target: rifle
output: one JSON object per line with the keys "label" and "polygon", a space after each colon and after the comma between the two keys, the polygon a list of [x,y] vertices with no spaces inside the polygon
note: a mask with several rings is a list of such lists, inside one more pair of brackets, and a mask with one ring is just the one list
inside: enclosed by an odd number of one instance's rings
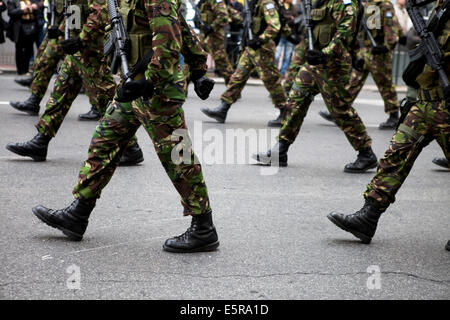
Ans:
{"label": "rifle", "polygon": [[253,40],[252,27],[252,11],[249,5],[248,0],[244,0],[244,9],[243,11],[244,15],[243,28],[243,33],[240,48],[241,52],[242,51],[244,50],[248,41],[252,41]]}
{"label": "rifle", "polygon": [[363,9],[363,13],[362,13],[360,22],[362,27],[366,33],[371,43],[372,47],[376,47],[377,46],[376,42],[371,33],[370,29],[368,28],[367,21],[365,15],[365,7],[363,6],[362,5]]}
{"label": "rifle", "polygon": [[190,3],[192,7],[195,12],[194,19],[194,23],[196,27],[196,28],[201,29],[205,26],[205,24],[202,20],[201,17],[201,13],[198,7],[193,0],[189,0]]}
{"label": "rifle", "polygon": [[51,27],[55,27],[55,23],[56,9],[56,0],[54,0],[52,1],[51,16],[51,24],[50,22]]}
{"label": "rifle", "polygon": [[[444,66],[442,61],[444,56],[438,45],[433,32],[435,30],[428,30],[423,17],[419,11],[419,7],[431,2],[428,0],[407,0],[407,11],[410,17],[414,27],[422,40],[418,47],[411,51],[410,54],[411,62],[416,63],[420,61],[425,62],[438,73],[440,79],[443,85],[443,89],[444,95],[450,93],[450,86],[448,78],[444,70]],[[436,13],[436,18],[445,22],[448,17],[450,9],[450,1],[447,0],[441,8]],[[436,28],[441,30],[443,28]],[[435,24],[439,25],[441,24],[437,23]]]}
{"label": "rifle", "polygon": [[312,51],[314,50],[313,41],[312,31],[311,6],[312,8],[311,0],[305,0],[305,4],[303,4],[302,0],[299,0],[300,4],[303,15],[304,22],[307,33],[308,41],[308,49]]}
{"label": "rifle", "polygon": [[65,0],[64,7],[65,26],[64,38],[65,40],[69,39],[70,35],[69,30],[68,19],[71,15],[71,13],[69,13],[69,1],[67,0]]}

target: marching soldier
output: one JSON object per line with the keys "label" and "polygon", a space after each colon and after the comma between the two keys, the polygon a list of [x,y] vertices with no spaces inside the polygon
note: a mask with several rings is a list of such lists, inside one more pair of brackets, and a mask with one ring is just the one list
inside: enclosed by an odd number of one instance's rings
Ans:
{"label": "marching soldier", "polygon": [[[361,173],[377,166],[377,159],[371,147],[372,141],[362,121],[349,102],[351,98],[344,86],[349,82],[350,67],[352,60],[349,45],[352,41],[356,26],[356,4],[350,0],[331,1],[327,0],[315,0],[311,12],[311,16],[314,23],[312,30],[314,50],[307,50],[305,55],[306,63],[302,65],[296,76],[289,94],[286,116],[278,138],[278,142],[272,149],[267,152],[253,155],[254,159],[263,164],[268,165],[277,164],[281,166],[287,166],[287,153],[289,146],[293,143],[299,132],[310,105],[315,95],[321,93],[326,105],[352,146],[358,153],[356,161],[345,166],[344,171],[352,173]],[[308,46],[308,38],[304,43],[304,47]]]}
{"label": "marching soldier", "polygon": [[221,97],[221,104],[215,109],[206,108],[200,109],[203,113],[221,123],[225,122],[228,111],[233,103],[237,101],[250,75],[256,68],[266,88],[269,92],[275,107],[280,110],[280,115],[274,120],[269,121],[268,126],[281,126],[281,114],[286,102],[286,95],[281,84],[281,75],[275,63],[275,58],[276,42],[280,35],[281,25],[277,7],[273,0],[253,0],[250,4],[252,17],[251,30],[253,36],[253,40],[249,41],[239,60],[238,65],[229,82],[226,90]]}
{"label": "marching soldier", "polygon": [[[177,11],[179,2],[175,0],[139,0],[137,1],[121,1],[119,12],[124,20],[131,40],[130,66],[137,67],[144,56],[151,55],[150,64],[144,63],[144,68],[137,76],[126,82],[118,89],[114,99],[95,131],[89,149],[89,155],[80,171],[78,182],[73,191],[76,200],[69,206],[61,210],[53,210],[40,206],[33,208],[34,215],[51,226],[62,230],[65,235],[74,240],[81,240],[87,227],[89,217],[103,189],[109,182],[127,145],[139,127],[143,126],[153,141],[156,151],[163,166],[181,198],[181,202],[184,208],[183,215],[192,216],[191,226],[182,235],[168,239],[163,246],[164,250],[174,252],[212,251],[219,246],[217,233],[213,223],[207,188],[203,177],[201,165],[197,163],[191,148],[187,150],[183,149],[183,160],[173,156],[175,149],[179,147],[180,139],[187,144],[188,135],[182,105],[185,99],[185,92],[183,88],[184,78],[179,66],[179,56],[181,52],[190,66],[192,80],[197,94],[203,99],[207,99],[214,83],[203,75],[207,74],[206,54],[202,49],[198,39]],[[98,32],[104,28],[106,16],[104,0],[94,0],[94,6],[102,9],[98,16],[101,20],[96,22]]]}
{"label": "marching soldier", "polygon": [[[50,140],[56,135],[63,121],[73,102],[79,93],[82,86],[84,86],[89,97],[99,109],[100,113],[104,114],[109,100],[113,97],[116,85],[113,79],[111,71],[103,54],[104,31],[98,31],[96,21],[101,13],[104,0],[94,0],[90,6],[83,0],[73,0],[71,4],[80,6],[81,16],[81,30],[74,29],[70,31],[71,38],[60,42],[61,50],[66,54],[44,113],[36,125],[38,133],[32,140],[24,143],[10,143],[5,147],[10,151],[22,156],[30,157],[36,161],[45,161]],[[136,138],[133,138],[124,156],[121,160],[121,165],[134,165],[143,161],[143,155]],[[35,73],[39,78],[39,72]]]}

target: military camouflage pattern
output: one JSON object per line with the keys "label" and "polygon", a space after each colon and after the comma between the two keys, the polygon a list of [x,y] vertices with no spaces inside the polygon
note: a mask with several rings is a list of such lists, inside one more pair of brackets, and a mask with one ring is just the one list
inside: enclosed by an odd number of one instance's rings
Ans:
{"label": "military camouflage pattern", "polygon": [[168,175],[181,197],[181,202],[184,208],[183,215],[189,215],[206,213],[211,211],[207,189],[204,180],[200,163],[196,163],[194,154],[190,148],[190,161],[184,161],[180,163],[172,161],[172,152],[175,146],[180,143],[180,139],[173,139],[181,132],[175,130],[187,130],[182,105],[185,97],[183,88],[184,80],[178,62],[180,50],[191,67],[191,72],[198,72],[200,76],[206,74],[206,54],[201,47],[200,42],[191,29],[179,22],[176,9],[179,4],[173,0],[142,0],[145,4],[153,40],[152,45],[154,53],[152,60],[146,72],[146,79],[150,78],[156,83],[154,95],[148,103],[139,99],[129,103],[119,103],[114,100],[95,131],[89,149],[89,155],[80,171],[79,180],[73,191],[75,198],[94,201],[100,197],[102,190],[110,180],[127,145],[139,126],[143,125],[153,142],[157,153],[162,164]]}
{"label": "military camouflage pattern", "polygon": [[[336,20],[337,31],[328,45],[321,50],[327,54],[328,60],[325,65],[312,66],[307,63],[303,64],[296,76],[288,98],[288,103],[279,138],[292,143],[298,135],[304,118],[315,95],[321,94],[329,111],[332,115],[337,125],[344,133],[352,146],[356,151],[368,148],[372,142],[361,119],[351,105],[352,98],[349,94],[345,86],[349,81],[351,58],[345,43],[349,43],[356,26],[356,3],[346,5],[340,0],[338,1],[331,1],[327,3],[329,12]],[[308,46],[306,41],[303,46]]]}
{"label": "military camouflage pattern", "polygon": [[281,109],[285,107],[286,95],[281,84],[281,75],[276,65],[275,56],[276,45],[274,40],[278,36],[281,26],[278,13],[272,0],[258,0],[254,12],[253,21],[258,20],[264,20],[267,25],[262,34],[258,35],[265,42],[260,49],[256,50],[246,47],[240,58],[236,69],[232,76],[225,92],[222,94],[221,99],[227,103],[232,104],[237,100],[252,72],[255,68],[259,74],[261,79],[271,96],[272,101],[276,107]]}
{"label": "military camouflage pattern", "polygon": [[285,75],[284,89],[287,94],[291,89],[295,79],[295,77],[298,73],[302,65],[306,62],[305,57],[305,55],[307,48],[302,40],[298,45],[295,46],[291,60],[291,63]]}

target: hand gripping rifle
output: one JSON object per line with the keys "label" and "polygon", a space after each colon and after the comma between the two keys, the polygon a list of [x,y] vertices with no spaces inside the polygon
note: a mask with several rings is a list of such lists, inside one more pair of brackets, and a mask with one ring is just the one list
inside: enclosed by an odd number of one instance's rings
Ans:
{"label": "hand gripping rifle", "polygon": [[[450,86],[448,78],[444,70],[444,66],[443,59],[444,55],[438,45],[435,37],[433,31],[440,31],[448,20],[450,11],[450,0],[446,0],[443,4],[437,11],[435,16],[429,22],[428,26],[426,25],[422,15],[420,13],[418,8],[430,2],[429,0],[407,0],[407,11],[410,17],[414,27],[422,40],[418,47],[413,50],[409,53],[412,63],[421,61],[426,63],[437,72],[442,83],[443,87],[444,97],[446,100],[450,98]],[[434,28],[427,29],[433,25],[435,30],[431,30]],[[415,76],[412,80],[415,82]]]}
{"label": "hand gripping rifle", "polygon": [[244,10],[243,33],[241,42],[240,49],[242,52],[244,50],[248,42],[253,40],[252,27],[252,11],[250,6],[248,2],[248,0],[244,0]]}

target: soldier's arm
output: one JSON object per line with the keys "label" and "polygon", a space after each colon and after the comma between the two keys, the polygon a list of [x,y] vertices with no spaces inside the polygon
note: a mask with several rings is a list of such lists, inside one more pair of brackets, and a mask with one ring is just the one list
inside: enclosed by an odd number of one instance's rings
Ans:
{"label": "soldier's arm", "polygon": [[393,50],[397,43],[399,39],[399,35],[401,32],[401,28],[399,24],[398,20],[395,14],[394,8],[390,1],[384,1],[382,7],[382,12],[384,23],[383,22],[384,40],[384,44],[389,50]]}
{"label": "soldier's arm", "polygon": [[259,37],[265,41],[272,40],[276,38],[281,29],[280,17],[272,0],[265,0],[263,6],[264,18],[267,24],[267,26],[263,33]]}
{"label": "soldier's arm", "polygon": [[181,52],[185,58],[185,62],[189,65],[190,74],[193,79],[199,78],[207,73],[207,68],[207,53],[203,49],[201,45],[200,41],[195,33],[191,27],[187,23],[181,22],[182,34],[182,45]]}
{"label": "soldier's arm", "polygon": [[355,33],[356,25],[356,13],[357,15],[356,4],[351,0],[336,0],[333,5],[332,11],[332,15],[336,22],[336,26],[337,30],[334,36],[330,42],[326,47],[322,49],[322,52],[328,55],[337,57],[338,56],[342,56],[344,52],[348,51],[348,47]]}
{"label": "soldier's arm", "polygon": [[145,5],[150,27],[152,31],[152,43],[153,55],[151,60],[145,73],[145,77],[156,87],[163,81],[170,78],[176,72],[179,67],[179,54],[181,49],[182,39],[181,29],[177,11],[177,5],[176,0],[146,0]]}
{"label": "soldier's arm", "polygon": [[230,6],[228,6],[228,10],[230,23],[237,25],[239,25],[243,23],[243,19],[241,13],[237,10]]}
{"label": "soldier's arm", "polygon": [[215,9],[215,16],[216,14],[214,21],[211,25],[212,28],[216,30],[219,29],[223,28],[227,25],[229,21],[228,12],[225,2],[225,0],[209,0],[213,2],[213,5]]}
{"label": "soldier's arm", "polygon": [[106,0],[89,0],[89,15],[87,18],[86,22],[82,27],[80,35],[80,39],[84,41],[84,43],[88,44],[93,43],[97,43],[99,37],[102,37],[105,33],[105,28],[109,19]]}

